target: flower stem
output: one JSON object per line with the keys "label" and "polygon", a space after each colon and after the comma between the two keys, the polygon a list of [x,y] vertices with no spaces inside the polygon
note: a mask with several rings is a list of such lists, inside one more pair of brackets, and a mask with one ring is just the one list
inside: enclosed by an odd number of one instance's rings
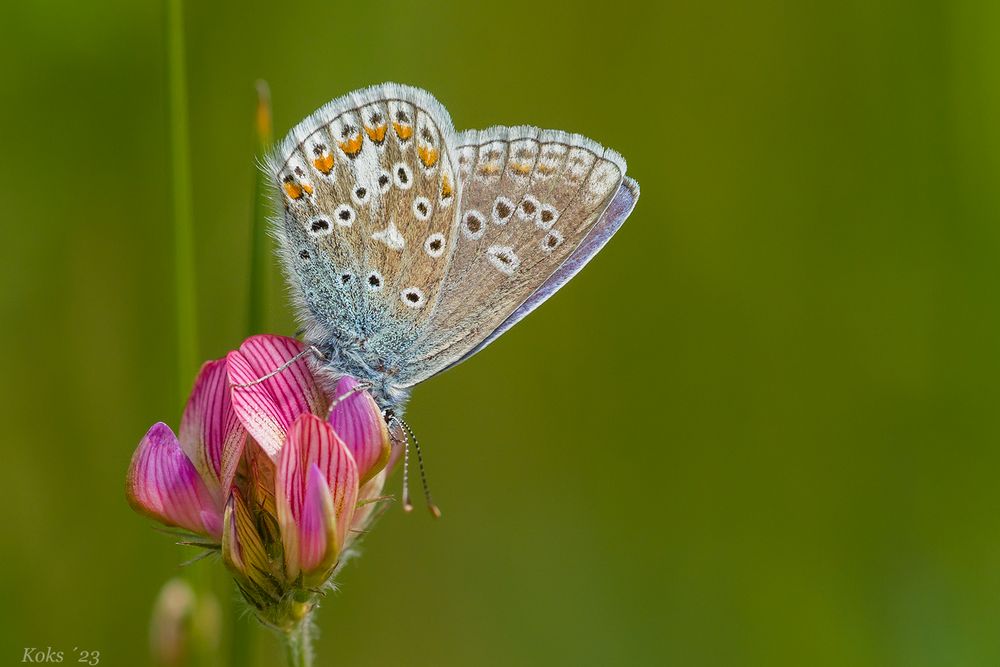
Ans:
{"label": "flower stem", "polygon": [[[270,205],[268,197],[266,175],[263,170],[258,168],[255,173],[253,216],[251,223],[250,267],[247,323],[249,336],[259,333],[266,328],[272,269],[271,244],[267,231],[267,219],[270,209]],[[257,158],[262,160],[271,146],[273,136],[270,91],[266,81],[258,80],[256,84],[257,96],[256,118]]]}
{"label": "flower stem", "polygon": [[197,369],[197,335],[193,225],[185,53],[183,15],[183,0],[166,0],[167,28],[169,110],[174,241],[175,286],[178,366],[178,390],[183,404],[190,388],[191,378]]}
{"label": "flower stem", "polygon": [[311,667],[313,661],[312,644],[312,627],[311,618],[307,614],[293,629],[286,633],[286,656],[289,667]]}

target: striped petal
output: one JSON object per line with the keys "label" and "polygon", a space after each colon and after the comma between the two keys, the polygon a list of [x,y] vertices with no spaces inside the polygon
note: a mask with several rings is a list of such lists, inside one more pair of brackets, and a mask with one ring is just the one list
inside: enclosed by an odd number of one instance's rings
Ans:
{"label": "striped petal", "polygon": [[170,526],[174,526],[217,538],[221,537],[222,518],[212,495],[195,467],[181,449],[176,437],[166,424],[156,423],[147,432],[133,455],[126,481],[126,494],[129,504],[137,511]]}
{"label": "striped petal", "polygon": [[336,522],[330,490],[317,464],[311,463],[306,476],[306,485],[302,512],[298,522],[299,554],[299,564],[303,572],[309,573],[319,569],[327,569],[335,562],[336,546]]}
{"label": "striped petal", "polygon": [[289,430],[287,440],[280,453],[276,481],[276,510],[285,552],[286,571],[290,579],[295,579],[299,573],[323,573],[335,564],[351,522],[358,496],[358,470],[350,451],[326,422],[309,413],[298,418]]}
{"label": "striped petal", "polygon": [[291,338],[267,335],[249,337],[237,351],[230,352],[227,358],[229,380],[232,386],[232,404],[238,418],[249,433],[275,461],[288,429],[298,416],[309,412],[321,414],[326,410],[327,399],[315,380],[305,358],[299,359],[279,372],[275,372],[305,348],[301,343]]}
{"label": "striped petal", "polygon": [[329,417],[329,423],[351,452],[357,464],[361,485],[365,484],[383,469],[388,460],[390,451],[390,441],[387,427],[376,402],[369,392],[357,390],[358,382],[354,377],[344,376],[337,382],[333,395],[334,406]]}
{"label": "striped petal", "polygon": [[246,438],[246,431],[237,418],[231,402],[226,359],[207,362],[202,366],[185,409],[181,423],[179,436],[181,448],[198,471],[216,500],[216,505],[220,508],[231,484]]}

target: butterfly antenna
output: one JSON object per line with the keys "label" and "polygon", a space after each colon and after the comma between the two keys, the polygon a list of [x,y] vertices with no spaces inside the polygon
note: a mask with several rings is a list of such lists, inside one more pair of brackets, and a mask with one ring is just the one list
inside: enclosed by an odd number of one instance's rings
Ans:
{"label": "butterfly antenna", "polygon": [[[436,518],[441,518],[441,511],[433,502],[428,483],[420,446],[417,438],[413,431],[407,423],[398,417],[396,418],[403,427],[409,436],[413,441],[415,450],[417,455],[420,475],[427,506],[432,515]],[[407,466],[406,454],[408,454],[408,446],[404,457],[404,479],[406,478]],[[407,505],[404,500],[404,507]]]}
{"label": "butterfly antenna", "polygon": [[311,353],[321,360],[326,358],[319,349],[314,346],[309,346],[298,353],[276,369],[267,374],[262,377],[247,383],[236,383],[231,386],[238,388],[247,388],[261,383],[279,374],[303,357]]}
{"label": "butterfly antenna", "polygon": [[[412,512],[413,506],[410,500],[409,491],[409,437],[404,429],[403,438],[404,455],[403,468],[402,504],[405,512]],[[401,421],[397,418],[393,418],[398,422]]]}

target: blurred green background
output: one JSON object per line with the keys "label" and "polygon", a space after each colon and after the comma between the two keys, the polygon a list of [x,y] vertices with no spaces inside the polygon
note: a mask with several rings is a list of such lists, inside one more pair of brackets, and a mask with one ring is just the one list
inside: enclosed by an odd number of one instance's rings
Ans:
{"label": "blurred green background", "polygon": [[[623,153],[644,192],[634,215],[599,258],[550,302],[474,360],[418,388],[408,415],[426,448],[431,479],[444,519],[390,510],[319,615],[323,665],[765,665],[940,666],[1000,664],[1000,415],[997,404],[1000,369],[1000,192],[1000,5],[984,1],[678,2],[332,3],[190,2],[186,14],[201,358],[220,357],[244,337],[252,192],[254,79],[271,82],[278,135],[327,100],[360,86],[391,79],[426,87],[448,106],[458,128],[527,123],[585,133]],[[122,482],[133,448],[151,422],[177,420],[164,15],[161,3],[30,1],[6,4],[0,24],[0,163],[3,380],[0,551],[0,665],[20,662],[24,647],[96,648],[107,665],[146,665],[149,610],[161,585],[190,555],[125,506]],[[281,285],[274,282],[270,330],[293,332]],[[255,666],[280,661],[275,638],[255,632]],[[195,577],[214,577],[225,610],[234,594],[204,561],[192,567]]]}

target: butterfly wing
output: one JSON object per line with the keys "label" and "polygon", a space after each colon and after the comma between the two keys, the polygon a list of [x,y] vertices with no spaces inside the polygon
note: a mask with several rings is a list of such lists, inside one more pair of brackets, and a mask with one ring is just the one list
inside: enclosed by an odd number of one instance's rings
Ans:
{"label": "butterfly wing", "polygon": [[604,246],[623,224],[635,206],[639,195],[639,184],[633,179],[625,177],[611,203],[583,241],[564,263],[519,307],[498,327],[486,338],[452,365],[462,362],[484,348],[526,316],[557,291],[583,268]]}
{"label": "butterfly wing", "polygon": [[321,346],[337,371],[381,382],[388,398],[405,395],[405,389],[476,353],[556,291],[594,255],[626,218],[639,194],[633,180],[624,180],[626,164],[619,155],[582,136],[530,127],[500,127],[457,134],[444,107],[424,90],[395,84],[384,84],[339,97],[296,126],[268,162],[284,215],[276,227],[281,256],[308,342]]}
{"label": "butterfly wing", "polygon": [[430,313],[429,304],[437,300],[452,240],[454,209],[459,190],[449,146],[454,144],[455,135],[448,112],[426,91],[396,84],[385,84],[349,94],[329,103],[294,128],[273,155],[268,166],[279,189],[278,195],[284,214],[276,229],[282,260],[300,316],[306,327],[306,339],[338,357],[342,371],[366,377],[396,372],[402,365],[401,351],[412,345]]}
{"label": "butterfly wing", "polygon": [[632,179],[625,180],[626,163],[618,154],[583,136],[528,127],[498,128],[459,134],[457,148],[461,192],[456,212],[453,249],[431,315],[407,353],[407,366],[400,380],[403,386],[411,386],[473,355],[549,297],[585,264],[620,226],[635,204],[639,189]]}

